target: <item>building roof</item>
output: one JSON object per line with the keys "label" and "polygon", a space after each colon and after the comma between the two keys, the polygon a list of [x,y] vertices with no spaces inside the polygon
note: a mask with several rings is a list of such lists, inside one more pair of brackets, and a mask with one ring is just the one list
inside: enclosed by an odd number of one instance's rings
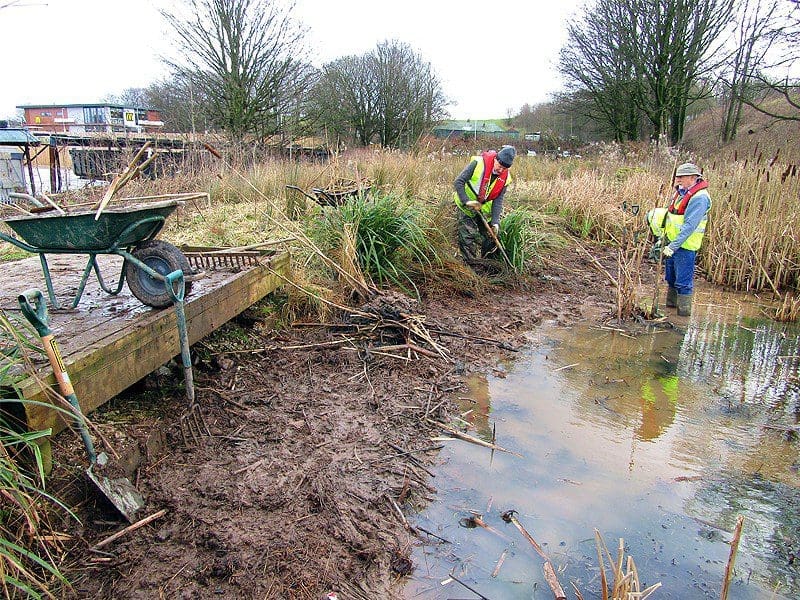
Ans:
{"label": "building roof", "polygon": [[25,129],[15,128],[2,128],[0,131],[0,146],[14,146],[39,145],[40,141]]}

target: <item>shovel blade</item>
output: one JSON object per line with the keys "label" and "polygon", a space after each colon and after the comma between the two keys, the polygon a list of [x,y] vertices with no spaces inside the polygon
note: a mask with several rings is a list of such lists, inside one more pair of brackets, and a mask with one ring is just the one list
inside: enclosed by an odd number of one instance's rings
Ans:
{"label": "shovel blade", "polygon": [[144,498],[127,478],[116,478],[114,479],[94,473],[91,466],[86,471],[89,478],[103,494],[115,507],[124,516],[128,522],[134,522],[136,514],[145,504]]}

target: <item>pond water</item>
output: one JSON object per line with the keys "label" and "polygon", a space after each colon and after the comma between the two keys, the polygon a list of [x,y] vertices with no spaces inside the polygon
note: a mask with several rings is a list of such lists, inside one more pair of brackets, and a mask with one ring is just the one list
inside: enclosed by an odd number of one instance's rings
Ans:
{"label": "pond water", "polygon": [[[676,329],[657,329],[636,337],[588,323],[566,328],[545,324],[530,334],[531,344],[513,363],[497,365],[488,376],[474,376],[461,400],[468,433],[488,441],[495,431],[497,444],[524,457],[498,452],[463,441],[446,441],[435,470],[438,495],[410,521],[451,542],[420,544],[413,550],[414,575],[404,589],[405,598],[478,598],[451,575],[487,598],[554,598],[541,570],[544,562],[515,526],[502,520],[502,512],[515,509],[518,521],[544,548],[569,599],[575,597],[573,583],[586,598],[600,598],[601,583],[595,541],[595,527],[615,558],[620,538],[636,565],[642,587],[662,583],[652,598],[719,598],[738,515],[745,519],[728,596],[735,599],[800,598],[800,441],[800,396],[798,330],[758,316],[759,308],[734,297],[698,294],[692,319],[673,319]],[[465,527],[465,520],[477,513],[488,527]],[[506,556],[497,575],[491,576],[504,552]]]}

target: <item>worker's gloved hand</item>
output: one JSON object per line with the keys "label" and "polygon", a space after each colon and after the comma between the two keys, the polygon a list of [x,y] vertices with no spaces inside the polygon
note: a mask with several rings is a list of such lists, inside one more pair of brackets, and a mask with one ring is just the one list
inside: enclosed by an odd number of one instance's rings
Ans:
{"label": "worker's gloved hand", "polygon": [[493,231],[496,237],[499,233],[499,228],[500,230],[499,224],[496,223],[491,225]]}
{"label": "worker's gloved hand", "polygon": [[662,253],[665,258],[669,258],[669,257],[673,256],[674,252],[670,246],[668,245],[663,249]]}
{"label": "worker's gloved hand", "polygon": [[654,243],[648,254],[648,259],[654,262],[658,262],[661,258],[661,254],[663,249],[661,240],[659,239]]}
{"label": "worker's gloved hand", "polygon": [[476,200],[471,200],[467,202],[466,201],[466,206],[477,212],[481,209],[481,204]]}

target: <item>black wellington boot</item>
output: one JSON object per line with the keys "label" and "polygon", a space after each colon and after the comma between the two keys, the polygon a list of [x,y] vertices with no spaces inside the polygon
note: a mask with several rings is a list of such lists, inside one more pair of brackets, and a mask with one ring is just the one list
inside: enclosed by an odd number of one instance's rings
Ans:
{"label": "black wellington boot", "polygon": [[668,287],[666,298],[666,307],[671,308],[675,308],[677,305],[677,292],[676,288],[672,287]]}
{"label": "black wellington boot", "polygon": [[677,294],[677,312],[678,316],[690,316],[691,312],[692,300],[692,294]]}

